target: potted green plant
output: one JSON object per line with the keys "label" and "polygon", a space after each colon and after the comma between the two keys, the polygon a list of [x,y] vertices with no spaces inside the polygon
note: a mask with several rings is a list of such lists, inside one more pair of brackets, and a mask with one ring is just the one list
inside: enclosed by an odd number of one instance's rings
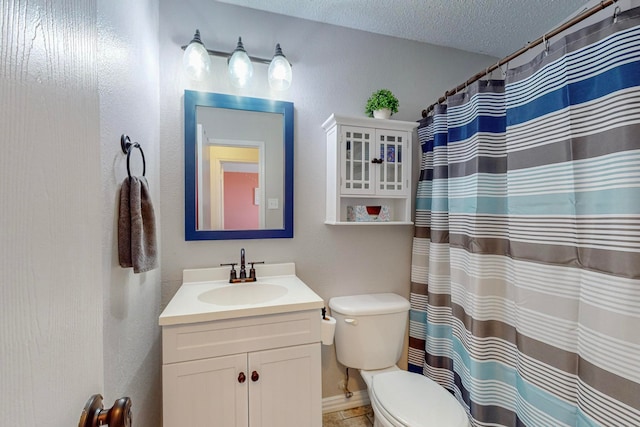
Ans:
{"label": "potted green plant", "polygon": [[398,113],[399,101],[389,89],[380,89],[371,95],[366,104],[365,112],[369,117],[382,118],[389,118],[394,113]]}

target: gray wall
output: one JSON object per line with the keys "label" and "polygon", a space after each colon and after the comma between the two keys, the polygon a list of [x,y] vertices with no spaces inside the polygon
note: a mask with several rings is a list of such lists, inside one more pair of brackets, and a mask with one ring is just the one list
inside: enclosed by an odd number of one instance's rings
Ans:
{"label": "gray wall", "polygon": [[[145,0],[132,3],[121,0],[74,1],[62,2],[16,0],[2,3],[2,30],[0,34],[0,83],[2,146],[0,161],[0,190],[3,200],[0,210],[0,340],[2,359],[0,366],[0,413],[5,424],[22,427],[46,424],[60,426],[76,425],[88,397],[100,392],[107,408],[119,397],[131,396],[134,406],[134,426],[160,426],[160,340],[157,322],[160,304],[160,269],[138,276],[117,266],[116,213],[118,188],[126,174],[125,156],[120,150],[120,133],[127,133],[143,145],[147,159],[147,176],[159,216],[158,0]],[[132,163],[132,172],[140,171],[135,152]]]}
{"label": "gray wall", "polygon": [[[245,247],[249,260],[263,260],[270,263],[292,261],[296,263],[297,274],[327,302],[333,296],[373,292],[395,292],[406,296],[409,292],[412,228],[407,226],[354,227],[325,225],[325,136],[321,126],[331,113],[362,116],[367,98],[377,89],[388,88],[400,99],[400,111],[394,118],[411,121],[420,119],[420,111],[448,90],[478,71],[495,62],[494,58],[267,13],[206,0],[191,0],[180,2],[160,0],[160,131],[162,207],[162,304],[166,304],[180,285],[182,269],[216,266],[220,263],[238,260],[240,248]],[[184,242],[183,117],[183,93],[185,89],[278,99],[295,102],[295,234],[293,239]],[[250,55],[271,58],[277,41],[293,65],[293,84],[287,92],[271,92],[266,79],[267,65],[254,64],[253,86],[241,90],[233,88],[227,81],[224,58],[212,58],[215,75],[205,82],[197,83],[188,80],[181,70],[182,51],[180,47],[191,39],[196,28],[200,29],[203,41],[210,49],[232,51],[239,35]],[[334,347],[323,347],[323,397],[341,394],[337,384],[344,371],[336,362]],[[351,389],[363,387],[352,380]]]}
{"label": "gray wall", "polygon": [[[110,407],[117,398],[128,395],[133,401],[133,424],[142,427],[161,426],[161,343],[158,319],[160,312],[160,268],[141,274],[134,274],[131,268],[124,269],[118,266],[117,241],[117,216],[120,185],[127,175],[126,158],[120,148],[120,135],[125,133],[142,145],[146,160],[146,174],[154,205],[158,232],[160,236],[160,190],[159,129],[158,0],[129,1],[125,0],[98,0],[98,19],[99,53],[97,57],[100,103],[101,190],[103,315],[104,390],[94,390],[103,394],[106,407]],[[134,149],[130,165],[132,174],[142,174],[141,155]],[[100,280],[96,270],[95,281]],[[99,191],[92,196],[98,198]]]}

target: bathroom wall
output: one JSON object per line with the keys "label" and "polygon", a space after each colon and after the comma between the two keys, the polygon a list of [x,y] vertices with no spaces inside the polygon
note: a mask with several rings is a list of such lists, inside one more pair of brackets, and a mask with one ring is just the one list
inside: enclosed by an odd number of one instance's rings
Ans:
{"label": "bathroom wall", "polygon": [[16,0],[1,3],[0,48],[0,128],[2,135],[0,161],[0,320],[0,424],[23,427],[41,425],[76,426],[85,401],[103,387],[101,252],[101,202],[98,81],[95,61],[98,55],[95,0],[70,0],[53,4],[46,0]]}
{"label": "bathroom wall", "polygon": [[[2,146],[0,161],[0,251],[0,354],[0,414],[14,426],[52,425],[61,426],[76,425],[87,399],[96,392],[104,395],[106,408],[122,395],[133,398],[135,426],[160,426],[160,340],[157,322],[160,304],[160,269],[138,276],[117,267],[115,213],[118,186],[126,174],[125,158],[119,147],[120,134],[126,132],[143,144],[147,158],[147,173],[159,217],[158,0],[131,2],[109,0],[56,2],[15,0],[3,3],[0,36],[0,83]],[[131,171],[140,171],[135,154]]]}
{"label": "bathroom wall", "polygon": [[[265,261],[269,263],[292,261],[296,263],[297,274],[327,302],[333,296],[371,292],[395,292],[408,296],[409,286],[412,228],[407,226],[354,227],[325,225],[325,136],[321,126],[331,113],[362,116],[367,98],[377,89],[389,88],[400,100],[400,112],[393,118],[410,121],[418,120],[423,109],[452,87],[495,62],[495,58],[247,9],[207,0],[188,0],[180,2],[160,0],[160,132],[162,207],[162,305],[166,304],[180,285],[182,269],[215,266],[223,262],[238,261],[240,249],[245,247],[248,260]],[[295,235],[293,239],[184,242],[183,93],[185,89],[207,91],[292,101],[295,106]],[[214,75],[206,82],[196,83],[187,80],[181,69],[182,51],[179,47],[190,41],[196,28],[200,29],[203,42],[212,50],[233,51],[239,35],[251,55],[271,58],[277,41],[293,65],[293,83],[288,91],[280,93],[269,90],[266,75],[267,65],[254,64],[253,87],[238,90],[228,84],[224,58],[213,58]],[[335,361],[334,347],[323,347],[323,397],[339,395],[338,383],[345,371]],[[362,384],[353,379],[350,383],[352,389],[362,388]]]}
{"label": "bathroom wall", "polygon": [[[157,224],[156,231],[160,234],[160,192],[159,127],[158,0],[97,0],[98,48],[97,64],[100,101],[100,144],[102,188],[94,194],[101,201],[102,241],[103,326],[104,388],[100,390],[105,398],[105,406],[111,406],[118,397],[129,396],[133,403],[133,426],[161,426],[161,343],[158,319],[160,312],[160,268],[141,274],[134,274],[131,268],[124,269],[118,266],[117,241],[117,216],[120,185],[127,175],[126,158],[120,147],[120,136],[124,133],[143,147],[146,161],[146,174],[154,205]],[[131,174],[142,174],[141,154],[135,149],[130,156]]]}

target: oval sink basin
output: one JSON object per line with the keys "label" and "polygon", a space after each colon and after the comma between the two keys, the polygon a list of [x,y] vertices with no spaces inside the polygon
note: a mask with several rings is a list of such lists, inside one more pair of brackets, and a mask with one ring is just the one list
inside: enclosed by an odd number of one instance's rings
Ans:
{"label": "oval sink basin", "polygon": [[245,283],[241,284],[233,284],[219,288],[207,291],[199,295],[198,299],[203,302],[223,306],[259,304],[271,301],[283,296],[289,292],[287,288],[283,286],[274,284],[254,283]]}

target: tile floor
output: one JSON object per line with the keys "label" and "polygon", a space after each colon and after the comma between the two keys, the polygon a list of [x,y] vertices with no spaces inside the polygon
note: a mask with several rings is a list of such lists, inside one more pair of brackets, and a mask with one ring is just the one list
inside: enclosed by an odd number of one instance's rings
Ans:
{"label": "tile floor", "polygon": [[373,427],[373,411],[370,405],[366,405],[366,406],[323,414],[323,427]]}

